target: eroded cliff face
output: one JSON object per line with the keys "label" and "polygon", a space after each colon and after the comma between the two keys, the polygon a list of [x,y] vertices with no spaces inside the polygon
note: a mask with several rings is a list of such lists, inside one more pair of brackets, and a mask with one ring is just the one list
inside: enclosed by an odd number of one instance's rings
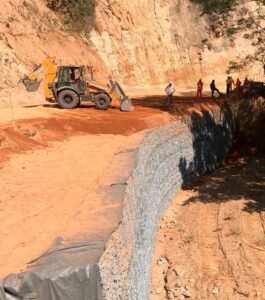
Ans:
{"label": "eroded cliff face", "polygon": [[[71,35],[64,30],[59,18],[49,9],[45,6],[44,1],[22,0],[9,0],[5,1],[1,1],[0,22],[0,70],[1,74],[0,79],[0,107],[9,105],[9,97],[12,93],[14,104],[31,101],[37,94],[27,94],[23,86],[18,83],[20,79],[48,56],[55,56],[59,64],[81,64],[88,65],[93,64],[97,72],[104,77],[107,68],[100,57],[93,48],[90,42],[85,40],[80,37]],[[42,98],[42,89],[40,89],[38,98]]]}
{"label": "eroded cliff face", "polygon": [[[91,32],[90,38],[86,38],[66,32],[58,16],[46,6],[44,0],[8,0],[1,3],[0,22],[0,57],[1,61],[0,94],[0,106],[9,105],[9,95],[13,93],[15,102],[28,102],[37,96],[26,93],[24,87],[18,84],[19,80],[47,56],[56,56],[59,64],[75,64],[94,65],[97,79],[106,80],[110,75],[123,83],[132,86],[145,86],[165,84],[168,80],[174,81],[178,87],[194,88],[198,79],[202,77],[207,84],[214,77],[217,81],[218,85],[223,84],[226,76],[225,71],[230,60],[239,55],[248,53],[251,48],[243,38],[238,38],[234,43],[222,37],[216,37],[211,28],[207,16],[202,16],[200,8],[187,0],[97,0],[96,17],[97,29]],[[241,76],[249,75],[258,80],[263,79],[263,69],[254,67],[247,70]],[[38,99],[43,97],[41,88]]]}
{"label": "eroded cliff face", "polygon": [[[93,31],[90,38],[98,52],[114,75],[128,84],[136,84],[140,85],[165,83],[165,81],[172,80],[182,87],[194,87],[194,83],[201,77],[209,79],[214,78],[224,80],[226,69],[230,60],[241,54],[247,53],[251,47],[242,37],[233,42],[215,35],[210,26],[208,16],[202,16],[200,8],[187,0],[133,0],[120,0],[116,1],[106,0],[100,0],[97,7],[97,17],[100,33]],[[250,75],[257,78],[262,76],[262,70],[255,67],[254,69],[249,68],[246,72],[242,72],[241,76]]]}

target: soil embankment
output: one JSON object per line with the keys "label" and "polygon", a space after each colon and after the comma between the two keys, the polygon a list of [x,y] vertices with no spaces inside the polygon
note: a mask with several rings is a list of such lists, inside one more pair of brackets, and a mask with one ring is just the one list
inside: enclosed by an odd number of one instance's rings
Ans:
{"label": "soil embankment", "polygon": [[265,167],[264,154],[250,157],[242,157],[232,160],[212,175],[199,179],[178,195],[168,209],[161,222],[153,264],[153,274],[151,296],[151,300],[174,299],[184,299],[186,294],[192,299],[226,299],[231,300],[248,299],[265,299],[264,280],[265,247],[264,238],[265,218],[264,211]]}

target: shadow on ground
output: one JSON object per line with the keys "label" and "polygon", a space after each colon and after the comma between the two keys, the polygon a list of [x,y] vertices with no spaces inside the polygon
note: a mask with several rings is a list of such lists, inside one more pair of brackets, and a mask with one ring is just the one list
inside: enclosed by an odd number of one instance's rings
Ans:
{"label": "shadow on ground", "polygon": [[[192,169],[203,171],[196,174],[201,175],[205,172],[204,165],[206,160],[215,167],[218,166],[216,159],[216,153],[224,147],[229,149],[229,144],[223,145],[227,139],[226,135],[230,133],[226,131],[211,118],[209,112],[203,112],[204,117],[208,125],[203,127],[198,132],[198,125],[200,127],[201,117],[194,113],[191,118],[191,130],[193,134],[193,145],[195,158],[194,165],[187,166],[187,162],[184,159],[180,161],[179,168],[182,174],[185,189],[191,189],[197,192],[197,196],[192,197],[185,202],[184,206],[199,201],[206,204],[211,203],[218,203],[239,200],[246,200],[244,210],[249,213],[265,211],[265,158],[264,153],[256,153],[253,144],[249,145],[244,137],[238,137],[234,140],[234,144],[228,155],[224,164],[216,171],[210,175],[194,179],[191,184],[186,184]],[[227,119],[232,116],[226,115]],[[214,143],[214,147],[209,146]],[[208,130],[209,126],[213,129]],[[218,136],[217,140],[213,139]]]}
{"label": "shadow on ground", "polygon": [[132,100],[135,107],[139,106],[149,108],[156,109],[170,113],[172,115],[181,115],[188,114],[190,110],[195,109],[199,109],[202,105],[206,106],[210,110],[213,105],[221,105],[223,102],[222,98],[218,98],[212,99],[209,97],[198,98],[193,95],[189,92],[190,93],[183,93],[179,96],[174,96],[170,108],[166,106],[166,102],[167,98],[166,96],[156,95],[148,96],[141,98],[133,98]]}
{"label": "shadow on ground", "polygon": [[197,192],[199,196],[192,197],[185,202],[184,206],[199,201],[206,204],[211,203],[217,203],[246,199],[244,210],[250,213],[255,212],[260,212],[265,211],[265,161],[263,157],[259,156],[255,156],[255,157],[244,159],[233,164],[224,166],[210,177],[204,177],[194,180],[193,183],[186,187],[187,189],[191,189]]}
{"label": "shadow on ground", "polygon": [[[185,205],[195,202],[210,203],[218,203],[239,200],[245,200],[245,204],[244,211],[251,213],[265,211],[265,145],[264,138],[265,126],[264,109],[259,104],[259,98],[247,98],[245,99],[241,97],[237,109],[237,118],[236,123],[237,127],[237,131],[232,148],[231,148],[225,164],[211,176],[195,180],[188,188],[195,190],[199,196],[192,197],[186,201]],[[204,164],[206,159],[215,164],[215,154],[223,147],[222,143],[225,142],[228,132],[223,131],[207,112],[203,112],[204,117],[212,130],[208,131],[207,126],[202,127],[199,134],[197,129],[200,122],[200,117],[195,114],[191,115],[191,130],[193,134],[193,144],[195,159],[195,169],[204,169],[200,165]],[[179,167],[185,182],[187,182],[186,178],[193,166],[187,166],[186,161],[181,161]],[[217,142],[213,148],[209,146],[216,141],[213,140],[215,134],[218,135]],[[211,141],[209,145],[205,140]],[[231,115],[226,115],[230,119]]]}

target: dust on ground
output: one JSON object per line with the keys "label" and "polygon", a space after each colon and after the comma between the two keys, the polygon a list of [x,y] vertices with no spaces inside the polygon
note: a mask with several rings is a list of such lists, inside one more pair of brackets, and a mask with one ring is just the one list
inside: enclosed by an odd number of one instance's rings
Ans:
{"label": "dust on ground", "polygon": [[222,300],[265,299],[265,202],[264,198],[265,190],[265,161],[264,154],[253,154],[253,149],[249,149],[248,156],[242,155],[242,147],[230,155],[226,164],[213,174],[196,180],[186,189],[181,191],[169,207],[160,225],[153,265],[153,273],[151,295],[151,300],[178,299],[218,299]]}

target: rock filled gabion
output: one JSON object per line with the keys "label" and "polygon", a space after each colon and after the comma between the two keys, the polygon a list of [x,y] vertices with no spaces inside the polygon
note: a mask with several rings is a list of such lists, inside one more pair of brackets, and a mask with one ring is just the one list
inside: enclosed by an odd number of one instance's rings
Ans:
{"label": "rock filled gabion", "polygon": [[99,266],[103,289],[104,298],[108,300],[120,299],[133,300],[149,300],[151,272],[151,261],[159,223],[165,209],[176,194],[193,176],[204,174],[215,169],[224,159],[232,143],[235,125],[233,114],[229,108],[223,106],[210,112],[194,113],[185,122],[177,121],[156,129],[150,130],[139,147],[137,164],[127,186],[124,205],[122,221],[107,243],[106,249],[100,260]]}

